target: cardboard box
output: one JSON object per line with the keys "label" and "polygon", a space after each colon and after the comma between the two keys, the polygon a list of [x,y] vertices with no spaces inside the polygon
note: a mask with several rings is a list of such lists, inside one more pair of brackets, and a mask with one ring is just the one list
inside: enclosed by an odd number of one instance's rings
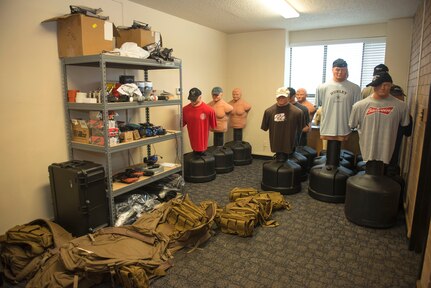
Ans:
{"label": "cardboard box", "polygon": [[131,131],[127,131],[120,134],[121,143],[122,142],[132,142],[133,140],[133,132]]}
{"label": "cardboard box", "polygon": [[114,49],[114,36],[117,35],[115,26],[110,22],[92,17],[85,16],[81,14],[69,14],[58,17],[56,17],[42,21],[44,22],[57,21],[57,37],[59,57],[69,57],[78,56],[99,54],[105,51],[110,51]]}
{"label": "cardboard box", "polygon": [[72,141],[88,144],[90,139],[90,131],[87,125],[85,120],[71,119],[72,139]]}
{"label": "cardboard box", "polygon": [[133,138],[134,140],[138,140],[142,138],[141,137],[140,134],[138,130],[133,130]]}
{"label": "cardboard box", "polygon": [[159,32],[156,32],[143,29],[118,29],[118,35],[119,35],[116,39],[116,48],[120,48],[123,43],[128,42],[132,42],[137,43],[138,46],[141,47],[160,41],[160,36]]}

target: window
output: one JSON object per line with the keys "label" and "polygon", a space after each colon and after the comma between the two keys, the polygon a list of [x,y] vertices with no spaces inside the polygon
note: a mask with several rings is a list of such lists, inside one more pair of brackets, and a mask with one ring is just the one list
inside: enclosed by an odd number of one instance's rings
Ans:
{"label": "window", "polygon": [[288,82],[288,86],[298,89],[302,87],[307,90],[311,103],[313,99],[317,86],[327,80],[332,78],[332,62],[338,58],[342,58],[347,61],[349,69],[349,76],[348,80],[359,85],[362,89],[372,80],[373,68],[379,64],[384,63],[386,43],[381,41],[379,42],[368,43],[362,42],[339,44],[318,45],[306,46],[296,46],[290,48],[290,70]]}

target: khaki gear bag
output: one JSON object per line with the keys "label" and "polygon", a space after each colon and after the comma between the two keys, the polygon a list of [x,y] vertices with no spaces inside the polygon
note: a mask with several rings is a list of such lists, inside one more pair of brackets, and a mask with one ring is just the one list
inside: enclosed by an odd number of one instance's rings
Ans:
{"label": "khaki gear bag", "polygon": [[218,225],[223,233],[234,234],[244,237],[250,236],[253,234],[254,228],[258,224],[264,227],[275,227],[279,225],[276,221],[270,219],[273,210],[282,209],[290,209],[290,205],[279,192],[263,192],[255,195],[236,199],[236,201],[227,204],[224,209],[218,209],[217,214],[216,221]]}
{"label": "khaki gear bag", "polygon": [[230,212],[223,211],[223,209],[219,209],[222,210],[218,212],[216,220],[218,225],[223,233],[232,234],[236,234],[242,237],[252,236],[256,223],[256,218],[253,213],[250,213]]}
{"label": "khaki gear bag", "polygon": [[111,280],[115,283],[120,283],[124,287],[149,287],[149,279],[156,277],[165,275],[167,269],[173,265],[168,260],[172,257],[167,250],[168,239],[160,235],[148,233],[149,234],[142,234],[135,231],[132,226],[125,226],[121,227],[109,227],[100,229],[95,233],[82,236],[71,241],[60,249],[60,257],[59,259],[69,273],[74,275],[74,283],[88,277],[88,273],[95,273],[111,275]]}
{"label": "khaki gear bag", "polygon": [[218,223],[223,233],[236,234],[243,237],[252,236],[254,228],[258,224],[268,227],[278,225],[274,220],[269,220],[272,210],[270,199],[263,199],[257,200],[256,196],[251,196],[242,198],[238,198],[235,202],[229,202],[221,212],[219,209]]}
{"label": "khaki gear bag", "polygon": [[53,254],[57,253],[60,246],[73,238],[71,234],[55,223],[49,220],[39,219],[23,225],[18,225],[8,230],[5,234],[0,237],[0,243],[2,248],[0,258],[2,265],[3,272],[7,280],[16,283],[30,279],[51,256]]}
{"label": "khaki gear bag", "polygon": [[172,201],[172,206],[167,216],[167,222],[172,225],[175,225],[175,229],[178,231],[185,231],[200,226],[204,222],[206,222],[206,211],[192,202],[187,195],[184,200],[179,200],[177,199]]}
{"label": "khaki gear bag", "polygon": [[239,198],[240,198],[257,195],[256,194],[259,192],[254,188],[250,187],[243,187],[245,188],[240,187],[236,187],[232,189],[229,194],[229,198],[230,202],[232,202]]}
{"label": "khaki gear bag", "polygon": [[[191,201],[187,193],[183,198],[172,199],[167,204],[162,212],[163,216],[155,229],[159,233],[164,235],[170,239],[169,246],[169,251],[173,253],[185,247],[189,247],[195,249],[208,240],[213,234],[212,227],[216,214],[217,206],[215,202],[210,200],[202,202],[198,205]],[[142,229],[143,223],[150,222],[145,219],[145,215],[132,224],[138,229]]]}
{"label": "khaki gear bag", "polygon": [[105,279],[111,279],[112,285],[119,285],[123,287],[148,287],[150,278],[165,275],[165,271],[172,265],[167,259],[171,257],[166,248],[168,241],[165,237],[154,232],[155,223],[159,222],[163,215],[158,209],[150,213],[144,213],[147,217],[147,225],[141,231],[137,231],[134,226],[110,227],[102,228],[95,233],[82,236],[71,241],[62,247],[59,254],[53,255],[28,283],[27,288],[74,287],[86,288],[100,283]]}
{"label": "khaki gear bag", "polygon": [[284,199],[284,197],[281,193],[277,192],[259,192],[258,195],[258,199],[262,198],[266,198],[270,199],[272,207],[272,210],[278,210],[285,209],[290,210],[291,208],[290,203]]}

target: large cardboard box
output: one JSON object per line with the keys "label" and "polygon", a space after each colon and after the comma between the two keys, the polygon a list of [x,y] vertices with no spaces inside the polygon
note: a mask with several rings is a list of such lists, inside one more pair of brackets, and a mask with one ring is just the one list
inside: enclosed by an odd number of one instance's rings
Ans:
{"label": "large cardboard box", "polygon": [[119,35],[116,39],[116,48],[120,48],[123,43],[128,42],[132,42],[137,43],[138,47],[142,47],[159,41],[160,37],[160,36],[159,32],[156,32],[143,29],[122,29],[118,28],[118,35]]}
{"label": "large cardboard box", "polygon": [[62,16],[49,19],[42,22],[57,21],[57,37],[59,57],[68,57],[88,55],[99,54],[105,51],[111,51],[114,47],[115,28],[113,23],[97,18],[85,16],[81,14],[69,14]]}

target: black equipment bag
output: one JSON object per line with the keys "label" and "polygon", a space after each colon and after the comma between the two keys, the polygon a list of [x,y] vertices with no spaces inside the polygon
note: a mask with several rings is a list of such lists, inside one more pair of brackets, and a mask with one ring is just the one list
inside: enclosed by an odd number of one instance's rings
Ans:
{"label": "black equipment bag", "polygon": [[102,165],[88,161],[73,160],[61,163],[53,163],[48,167],[49,173],[51,192],[53,201],[55,221],[56,222],[76,237],[90,233],[109,224],[109,214],[108,201],[106,193],[106,185],[104,169]]}

